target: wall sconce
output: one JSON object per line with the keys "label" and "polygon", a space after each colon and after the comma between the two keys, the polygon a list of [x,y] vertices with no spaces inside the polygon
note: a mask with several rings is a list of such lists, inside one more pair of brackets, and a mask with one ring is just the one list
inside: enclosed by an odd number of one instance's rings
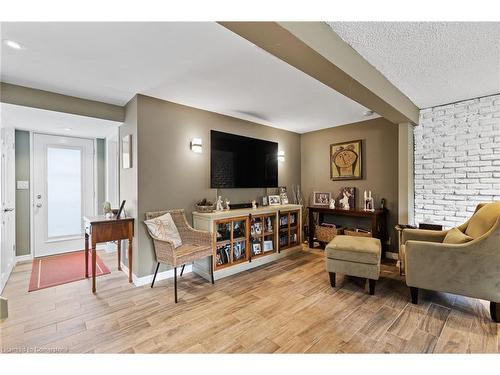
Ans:
{"label": "wall sconce", "polygon": [[278,161],[280,162],[284,162],[285,160],[285,152],[283,150],[279,150],[281,151],[278,151]]}
{"label": "wall sconce", "polygon": [[202,153],[202,139],[200,138],[193,138],[190,143],[190,147],[193,152],[198,153]]}

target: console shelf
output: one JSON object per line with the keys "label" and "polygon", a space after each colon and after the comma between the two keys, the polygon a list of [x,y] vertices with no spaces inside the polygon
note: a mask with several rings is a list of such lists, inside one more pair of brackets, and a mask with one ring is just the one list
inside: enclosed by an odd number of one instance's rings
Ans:
{"label": "console shelf", "polygon": [[[206,230],[213,233],[213,241],[214,261],[211,265],[208,258],[196,261],[193,266],[193,271],[205,278],[210,279],[210,268],[213,267],[215,279],[219,279],[278,259],[302,248],[300,239],[301,227],[301,205],[282,205],[280,206],[268,206],[255,209],[239,209],[208,213],[193,212],[193,225],[195,229]],[[281,242],[284,237],[287,241]],[[287,249],[285,253],[280,252]]]}

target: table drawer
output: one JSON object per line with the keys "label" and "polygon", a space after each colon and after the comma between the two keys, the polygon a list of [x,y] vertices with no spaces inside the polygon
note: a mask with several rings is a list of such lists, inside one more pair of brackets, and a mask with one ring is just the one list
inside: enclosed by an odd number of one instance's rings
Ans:
{"label": "table drawer", "polygon": [[96,243],[112,241],[123,239],[128,239],[129,237],[133,237],[133,222],[129,221],[130,222],[97,223],[93,223],[90,229],[91,233],[92,241]]}

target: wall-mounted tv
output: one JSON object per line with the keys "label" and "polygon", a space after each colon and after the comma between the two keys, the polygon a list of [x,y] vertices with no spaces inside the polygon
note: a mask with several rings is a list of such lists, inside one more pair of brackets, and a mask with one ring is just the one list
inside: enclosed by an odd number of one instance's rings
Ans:
{"label": "wall-mounted tv", "polygon": [[211,188],[253,188],[278,187],[278,162],[277,158],[278,148],[278,143],[231,134],[211,130],[211,166],[210,170],[211,180]]}

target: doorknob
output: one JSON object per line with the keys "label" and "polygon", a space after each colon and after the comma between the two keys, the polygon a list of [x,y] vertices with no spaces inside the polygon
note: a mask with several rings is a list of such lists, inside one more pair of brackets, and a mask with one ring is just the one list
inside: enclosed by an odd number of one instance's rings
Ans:
{"label": "doorknob", "polygon": [[42,207],[42,204],[41,203],[37,203],[36,206],[38,208]]}

